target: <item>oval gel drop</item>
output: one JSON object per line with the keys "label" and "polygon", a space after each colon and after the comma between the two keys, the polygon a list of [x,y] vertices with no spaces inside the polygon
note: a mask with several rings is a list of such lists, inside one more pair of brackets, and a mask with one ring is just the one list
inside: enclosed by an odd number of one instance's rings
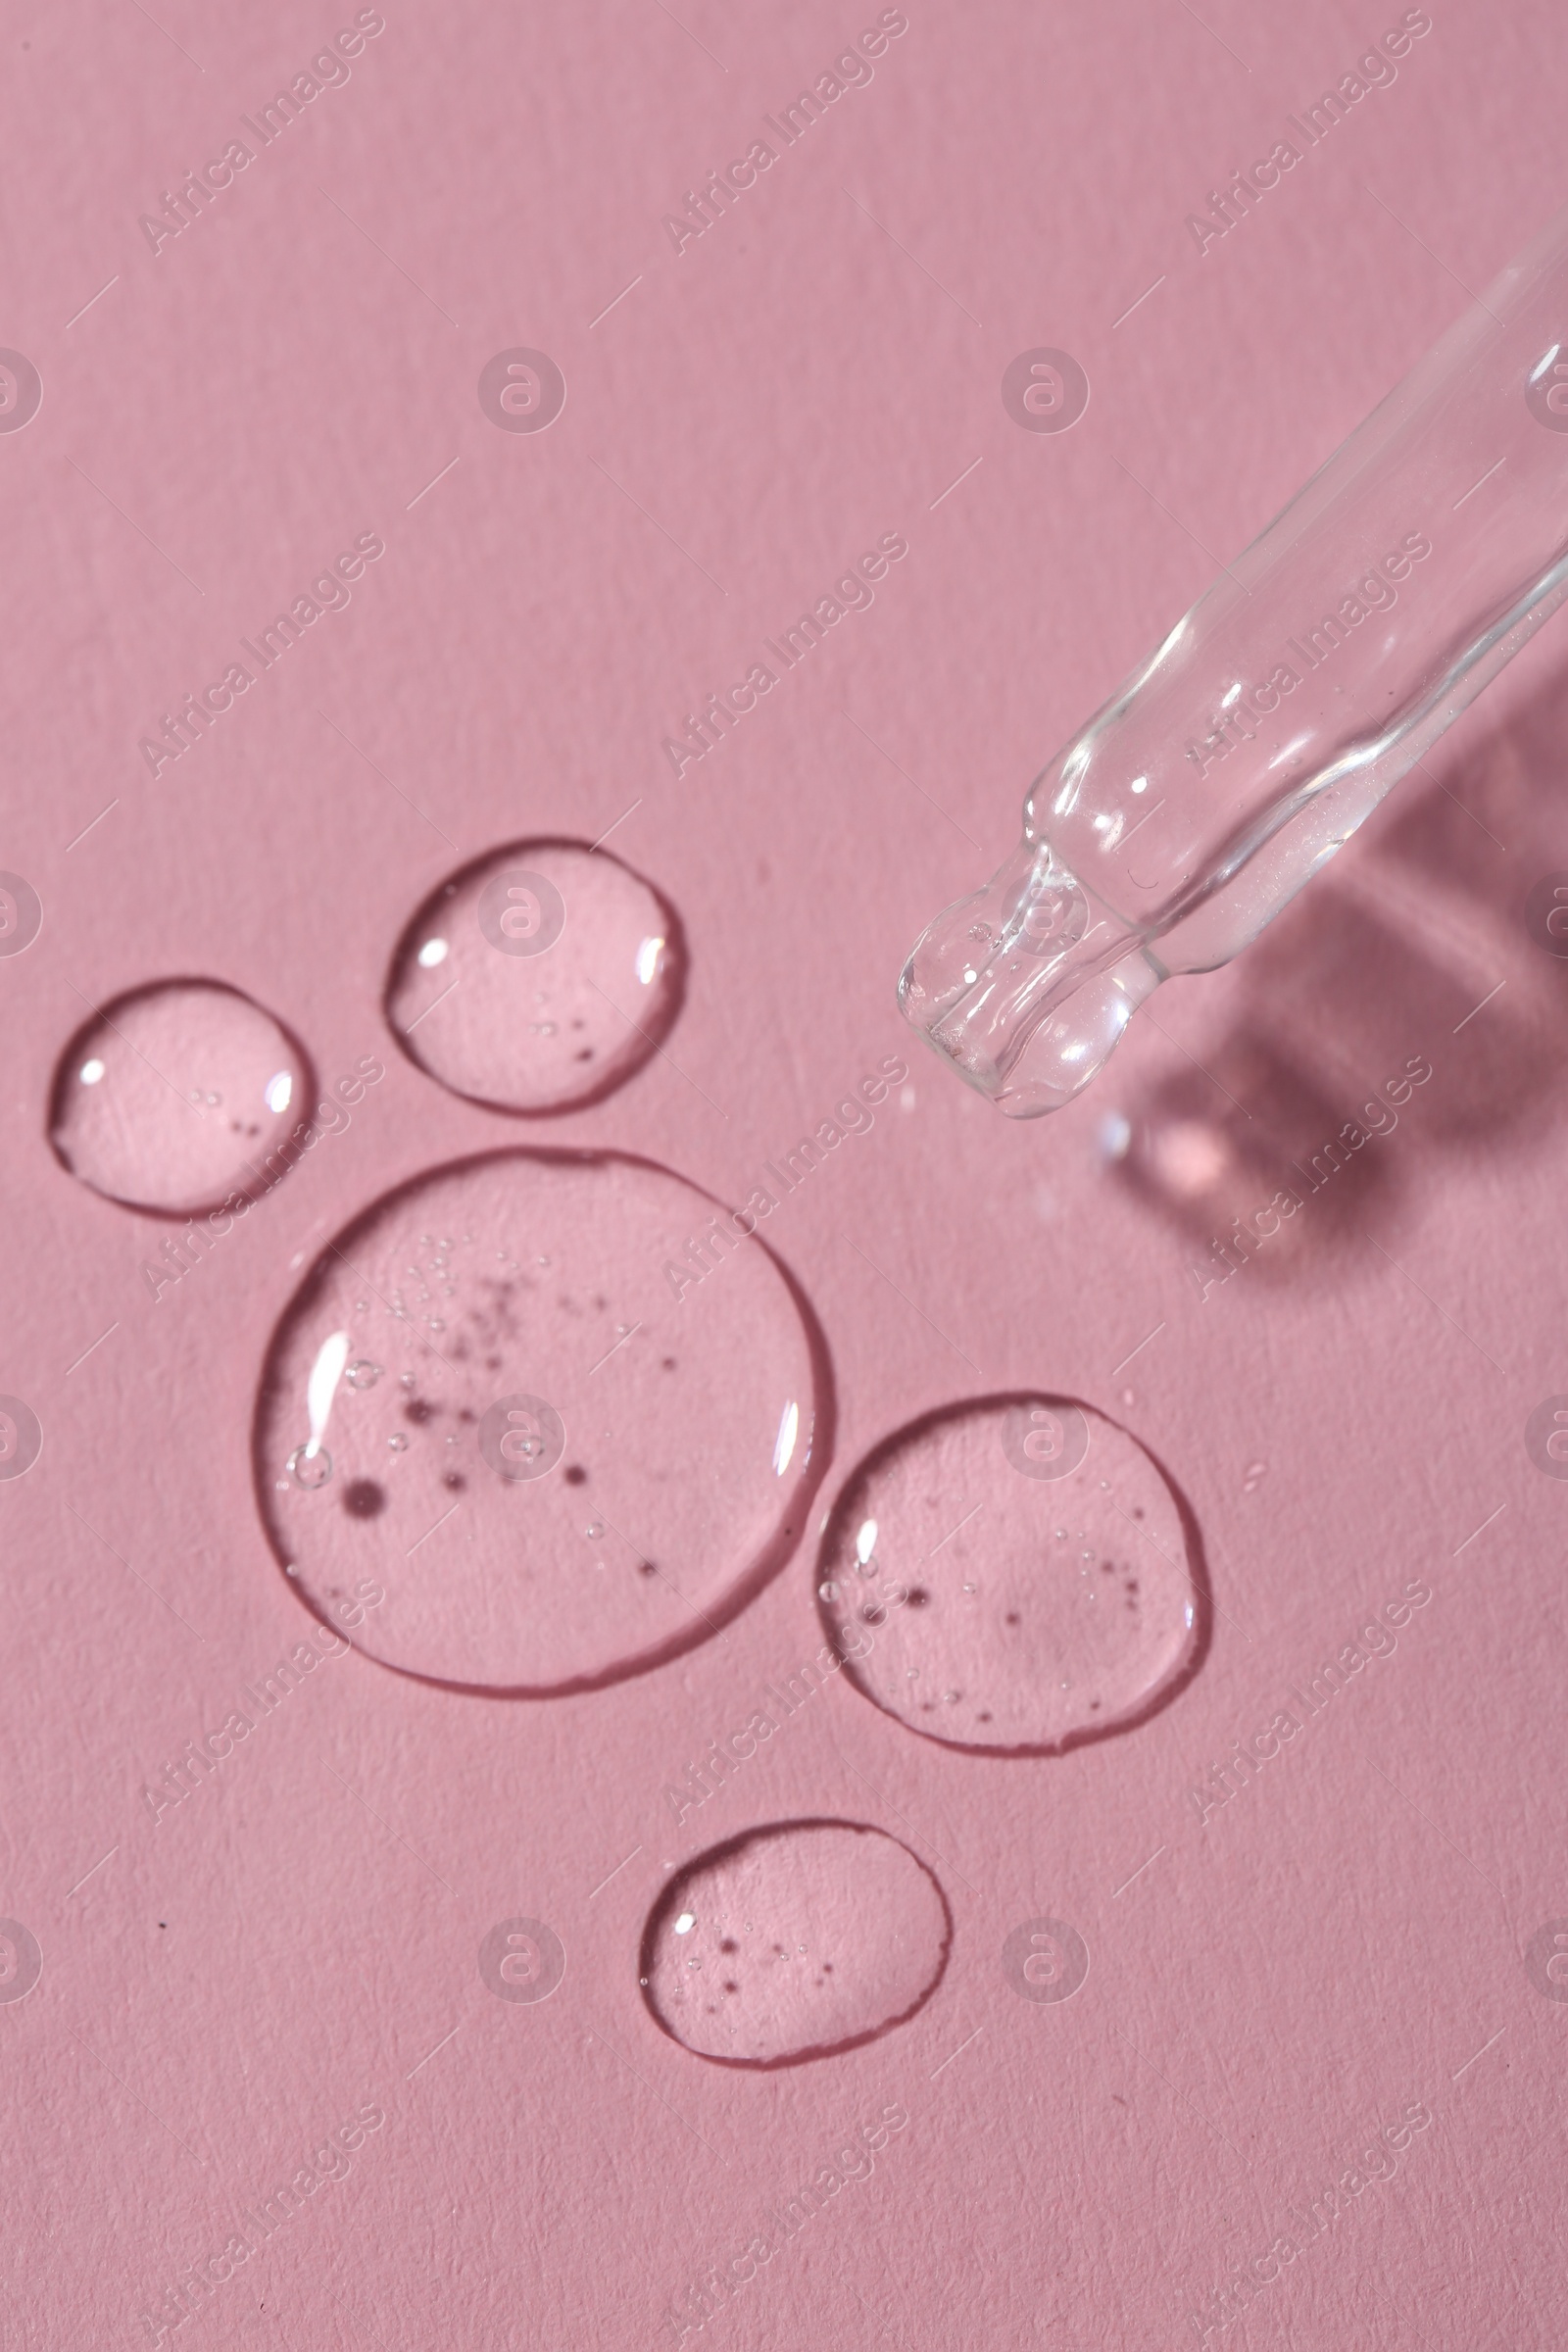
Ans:
{"label": "oval gel drop", "polygon": [[953,1930],[948,1905],[936,1879],[905,1845],[876,1828],[818,1818],[760,1827],[695,1859],[664,1887],[644,1930],[641,1976],[648,2006],[665,2032],[700,2056],[742,2067],[775,2067],[849,2050],[906,2021],[922,2006],[943,1975]]}
{"label": "oval gel drop", "polygon": [[782,1271],[758,1240],[729,1238],[708,1277],[672,1286],[665,1269],[716,1224],[716,1204],[675,1174],[620,1155],[511,1150],[438,1167],[376,1202],[326,1248],[284,1315],[265,1360],[255,1422],[254,1464],[261,1511],[276,1555],[318,1612],[383,1663],[444,1683],[531,1696],[594,1687],[668,1657],[713,1631],[792,1549],[819,1473],[817,1348]]}
{"label": "oval gel drop", "polygon": [[1086,1403],[1041,1394],[977,1399],[928,1415],[885,1441],[856,1469],[831,1509],[814,1573],[821,1614],[857,1687],[910,1729],[954,1746],[995,1752],[1049,1754],[1144,1719],[1195,1672],[1208,1629],[1206,1586],[1195,1524],[1159,1468],[1130,1434]]}
{"label": "oval gel drop", "polygon": [[496,1108],[536,1115],[559,1111],[599,1100],[628,1078],[665,1037],[679,1009],[686,969],[681,930],[673,909],[650,884],[608,852],[570,841],[541,839],[514,843],[487,854],[441,884],[415,913],[396,951],[386,993],[386,1016],[403,1049],[419,1067],[455,1093]]}
{"label": "oval gel drop", "polygon": [[94,1191],[124,1205],[181,1217],[216,1208],[234,1196],[253,1199],[268,1191],[300,1156],[294,1131],[310,1117],[314,1082],[304,1050],[270,1012],[225,983],[173,979],[128,993],[107,1004],[73,1037],[58,1066],[52,1094],[50,1140],[61,1163]]}

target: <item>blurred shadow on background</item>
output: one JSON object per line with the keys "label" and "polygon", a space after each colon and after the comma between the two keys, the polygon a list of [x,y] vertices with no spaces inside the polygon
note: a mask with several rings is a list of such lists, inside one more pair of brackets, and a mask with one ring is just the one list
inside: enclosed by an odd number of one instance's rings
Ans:
{"label": "blurred shadow on background", "polygon": [[1404,1194],[1440,1153],[1473,1160],[1536,1141],[1560,1114],[1568,1051],[1568,805],[1561,748],[1568,730],[1568,662],[1535,698],[1457,762],[1436,754],[1397,788],[1396,813],[1375,843],[1350,848],[1244,953],[1246,1009],[1137,1092],[1102,1126],[1102,1148],[1125,1184],[1183,1234],[1201,1283],[1248,1265],[1277,1281],[1321,1268],[1371,1216],[1387,1231]]}

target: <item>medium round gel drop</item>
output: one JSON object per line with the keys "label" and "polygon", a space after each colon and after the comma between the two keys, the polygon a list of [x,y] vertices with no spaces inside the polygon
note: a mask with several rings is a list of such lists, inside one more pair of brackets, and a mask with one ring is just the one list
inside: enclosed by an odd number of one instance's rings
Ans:
{"label": "medium round gel drop", "polygon": [[496,1108],[543,1115],[598,1100],[624,1081],[662,1041],[678,1013],[686,970],[682,937],[675,911],[650,884],[608,852],[565,840],[531,840],[497,849],[452,876],[419,906],[396,950],[386,994],[386,1017],[404,1050],[424,1071],[458,1094]]}
{"label": "medium round gel drop", "polygon": [[794,1547],[818,1475],[816,1345],[776,1263],[757,1239],[734,1240],[702,1284],[671,1285],[666,1271],[715,1221],[716,1203],[675,1174],[618,1154],[509,1150],[439,1167],[379,1200],[328,1244],[281,1319],[263,1367],[253,1438],[257,1497],[275,1553],[314,1609],[369,1654],[393,1667],[449,1684],[533,1696],[598,1686],[661,1661],[710,1635]]}
{"label": "medium round gel drop", "polygon": [[73,1037],[57,1068],[52,1097],[50,1139],[61,1164],[101,1195],[129,1206],[181,1216],[219,1207],[233,1196],[258,1197],[284,1174],[300,1154],[281,1151],[312,1107],[313,1080],[304,1051],[275,1018],[244,994],[220,982],[180,980],[146,987],[110,1002]]}
{"label": "medium round gel drop", "polygon": [[948,1905],[936,1879],[905,1845],[877,1829],[836,1820],[801,1820],[757,1829],[697,1858],[669,1882],[650,1916],[643,1942],[641,1974],[646,1999],[659,2025],[697,2055],[737,2066],[775,2067],[848,2050],[906,2021],[922,2006],[943,1975],[953,1931]]}
{"label": "medium round gel drop", "polygon": [[858,1688],[909,1728],[951,1745],[981,1751],[1049,1754],[1142,1720],[1174,1693],[1198,1666],[1207,1629],[1206,1586],[1196,1527],[1154,1460],[1127,1432],[1087,1404],[1053,1396],[981,1398],[928,1415],[886,1440],[858,1467],[833,1505],[814,1571],[821,1613]]}

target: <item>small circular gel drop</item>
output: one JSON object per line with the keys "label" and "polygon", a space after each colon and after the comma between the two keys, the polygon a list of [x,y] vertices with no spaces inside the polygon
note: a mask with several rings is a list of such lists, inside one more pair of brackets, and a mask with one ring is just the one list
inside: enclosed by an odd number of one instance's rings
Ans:
{"label": "small circular gel drop", "polygon": [[1122,1429],[1084,1402],[1034,1395],[981,1398],[930,1414],[886,1439],[854,1472],[830,1511],[814,1571],[821,1614],[857,1687],[908,1728],[949,1745],[988,1752],[1051,1754],[1145,1719],[1195,1672],[1207,1635],[1207,1594],[1196,1526],[1154,1460]]}
{"label": "small circular gel drop", "polygon": [[640,1972],[648,2006],[666,2034],[700,2056],[731,2065],[769,2068],[844,2052],[909,2019],[927,2000],[944,1973],[952,1935],[951,1914],[938,1881],[906,1847],[878,1829],[843,1821],[814,1819],[760,1827],[700,1856],[669,1881],[650,1915],[644,1935]]}
{"label": "small circular gel drop", "polygon": [[675,911],[649,883],[608,852],[570,841],[537,838],[495,849],[449,878],[417,908],[394,955],[385,1000],[386,1018],[411,1060],[453,1092],[496,1108],[537,1116],[598,1101],[624,1081],[662,1041],[678,1013],[686,974],[683,938]]}
{"label": "small circular gel drop", "polygon": [[61,1163],[97,1193],[128,1206],[183,1217],[220,1207],[232,1197],[257,1198],[286,1173],[300,1153],[289,1142],[300,1123],[310,1117],[313,1081],[305,1052],[270,1012],[225,983],[172,979],[125,994],[105,1005],[74,1035],[58,1066],[52,1093],[49,1139]]}
{"label": "small circular gel drop", "polygon": [[711,1276],[677,1293],[665,1270],[715,1218],[716,1203],[671,1172],[619,1154],[508,1150],[438,1167],[375,1202],[327,1246],[282,1317],[264,1365],[255,1420],[254,1468],[261,1513],[275,1553],[313,1608],[383,1664],[451,1685],[535,1696],[604,1685],[686,1649],[733,1613],[792,1549],[820,1472],[818,1346],[779,1266],[756,1238],[735,1241]]}

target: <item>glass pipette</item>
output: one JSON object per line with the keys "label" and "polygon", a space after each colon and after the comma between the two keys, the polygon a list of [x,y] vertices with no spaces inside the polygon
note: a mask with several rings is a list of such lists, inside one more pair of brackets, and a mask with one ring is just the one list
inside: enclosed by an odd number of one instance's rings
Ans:
{"label": "glass pipette", "polygon": [[1568,209],[1564,210],[1394,390],[1036,779],[1024,804],[1024,838],[989,883],[938,915],[909,955],[898,992],[905,1014],[967,1080],[1010,1116],[1035,1117],[1069,1102],[1102,1066],[1136,1009],[1166,977],[1215,968],[1237,955],[1323,864],[1568,595]]}

